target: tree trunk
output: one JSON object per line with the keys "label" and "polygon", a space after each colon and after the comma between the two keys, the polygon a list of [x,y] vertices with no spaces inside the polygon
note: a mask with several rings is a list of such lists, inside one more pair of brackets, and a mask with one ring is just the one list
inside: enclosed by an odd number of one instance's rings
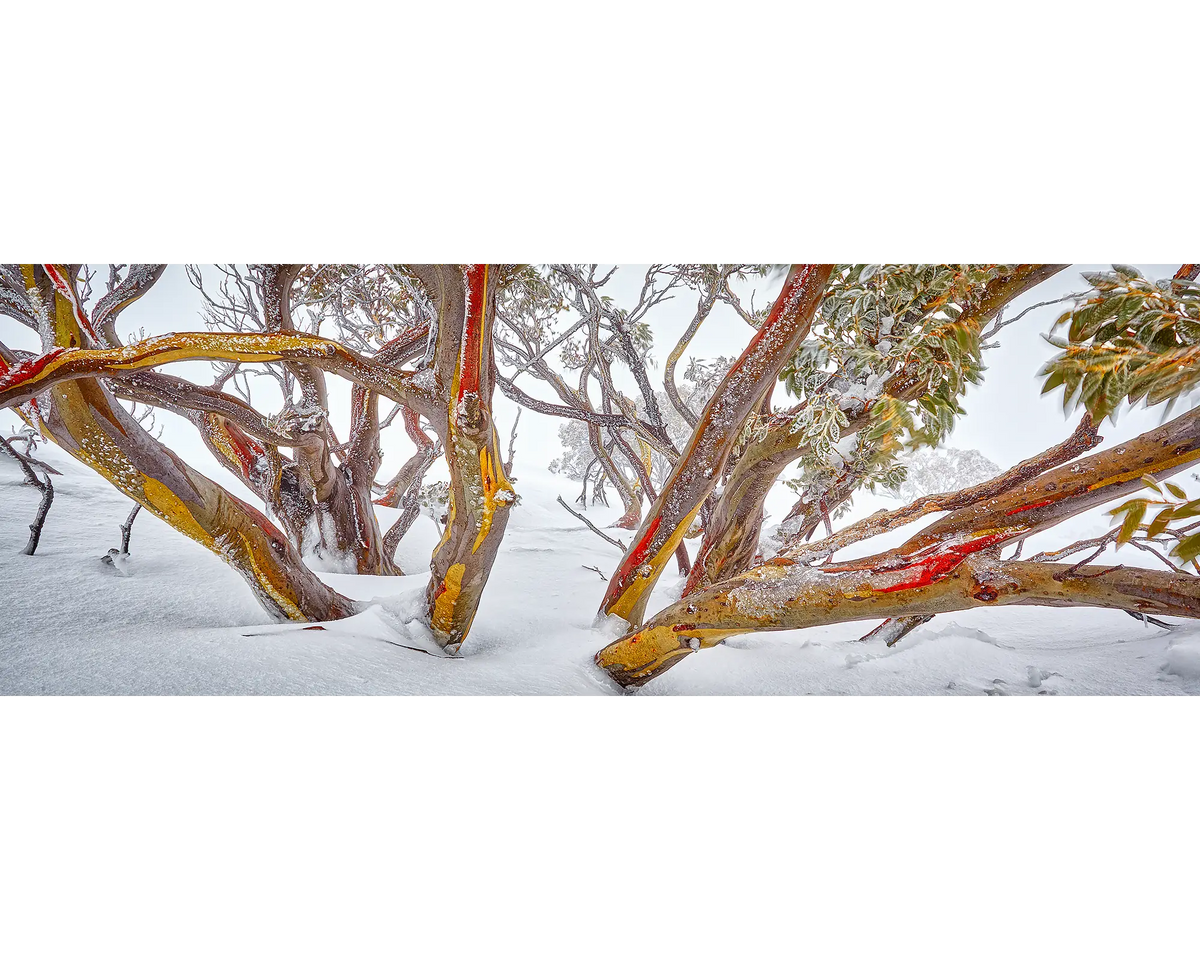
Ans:
{"label": "tree trunk", "polygon": [[832,265],[794,265],[767,319],[706,405],[690,441],[643,522],[623,560],[608,585],[600,613],[618,615],[633,624],[641,622],[650,592],[702,505],[718,481],[745,420],[755,408],[810,329],[813,315],[832,270]]}
{"label": "tree trunk", "polygon": [[[94,379],[62,380],[49,386],[50,405],[38,404],[38,423],[42,432],[150,512],[222,557],[246,579],[266,609],[279,619],[330,620],[355,614],[358,605],[327,587],[303,564],[296,549],[265,516],[186,465],[153,437]],[[67,270],[51,268],[48,272],[55,281],[46,348],[87,344],[86,327]],[[19,391],[23,382],[16,369],[0,373],[0,383],[13,380]],[[31,266],[25,269],[27,286],[37,286],[40,278]],[[10,402],[0,387],[0,398]]]}
{"label": "tree trunk", "polygon": [[923,616],[975,606],[1011,603],[1108,606],[1139,612],[1196,616],[1200,578],[1138,570],[1079,573],[1065,565],[997,560],[999,548],[1099,505],[1141,489],[1141,477],[1149,472],[1162,479],[1200,460],[1200,408],[1120,446],[1050,470],[993,497],[968,497],[968,503],[926,528],[897,548],[859,560],[816,567],[804,565],[816,551],[800,547],[676,602],[644,626],[600,650],[596,660],[622,685],[641,685],[692,652],[732,635],[751,631],[791,629],[854,620]]}
{"label": "tree trunk", "polygon": [[465,268],[443,265],[420,268],[420,275],[438,308],[438,330],[434,368],[440,382],[450,384],[450,401],[445,442],[450,478],[447,528],[433,555],[427,599],[431,629],[440,645],[452,653],[457,652],[470,628],[501,541],[515,493],[503,470],[503,460],[490,406],[495,382],[492,335],[499,270],[493,265],[477,264]]}
{"label": "tree trunk", "polygon": [[[766,498],[784,469],[804,453],[789,419],[780,419],[768,429],[766,436],[749,444],[731,472],[722,496],[709,523],[686,590],[691,593],[749,569],[757,555]],[[975,303],[968,305],[959,320],[981,330],[1009,302],[1064,269],[1064,265],[1020,264],[1012,274],[992,281]],[[914,368],[905,367],[892,374],[884,388],[884,395],[903,400],[917,399],[925,389],[924,382],[914,375]],[[869,404],[840,432],[843,438],[867,426],[870,420]]]}

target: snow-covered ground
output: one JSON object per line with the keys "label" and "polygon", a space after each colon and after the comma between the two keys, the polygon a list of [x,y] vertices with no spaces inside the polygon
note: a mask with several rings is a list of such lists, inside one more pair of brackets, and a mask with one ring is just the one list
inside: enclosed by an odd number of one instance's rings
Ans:
{"label": "snow-covered ground", "polygon": [[[592,662],[593,653],[614,634],[592,622],[604,585],[590,565],[610,573],[620,555],[555,504],[556,494],[571,502],[575,486],[519,459],[515,471],[522,500],[515,509],[472,632],[459,658],[443,657],[414,618],[428,577],[428,557],[437,535],[433,522],[422,517],[400,547],[399,560],[411,576],[384,579],[322,574],[338,590],[375,603],[355,618],[317,628],[272,624],[237,573],[211,554],[143,511],[134,526],[127,577],[99,560],[118,540],[130,503],[105,482],[52,446],[42,446],[37,455],[58,468],[55,501],[35,557],[21,555],[38,497],[9,457],[0,458],[0,694],[615,694],[620,692]],[[1170,633],[1112,611],[998,608],[940,616],[892,648],[856,642],[875,622],[731,638],[723,647],[699,652],[641,690],[638,694],[1200,694],[1200,627],[1184,623]],[[1105,530],[1107,517],[1093,512],[1026,546],[1026,553]],[[663,579],[652,603],[663,606],[680,590],[678,577]],[[859,517],[891,502],[863,496],[854,513]],[[594,509],[590,517],[601,525],[616,519],[617,510]],[[767,505],[777,518],[786,510],[787,490]],[[869,548],[900,541],[907,531],[895,531]],[[380,509],[386,524],[396,513]]]}

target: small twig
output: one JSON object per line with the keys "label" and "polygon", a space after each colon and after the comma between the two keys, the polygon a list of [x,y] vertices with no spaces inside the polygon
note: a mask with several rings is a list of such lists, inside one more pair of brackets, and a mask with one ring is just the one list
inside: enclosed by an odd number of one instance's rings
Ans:
{"label": "small twig", "polygon": [[1173,563],[1166,557],[1145,542],[1137,539],[1133,539],[1129,542],[1135,547],[1151,554],[1164,563],[1167,567],[1173,571],[1177,572],[1181,569]]}
{"label": "small twig", "polygon": [[24,555],[33,555],[38,547],[43,526],[54,498],[54,490],[48,469],[44,473],[44,480],[39,480],[30,460],[15,450],[7,439],[0,437],[0,443],[4,448],[20,465],[28,483],[40,491],[42,496],[33,524],[29,524],[30,534],[29,540],[23,551]]}
{"label": "small twig", "polygon": [[607,535],[583,516],[574,510],[563,500],[561,496],[557,496],[558,503],[571,514],[581,521],[590,529],[605,540],[623,551],[626,550],[626,545],[622,542]]}
{"label": "small twig", "polygon": [[597,573],[603,581],[607,582],[608,578],[604,574],[598,567],[586,565],[583,565],[583,568]]}
{"label": "small twig", "polygon": [[128,555],[129,549],[129,545],[133,522],[141,509],[141,504],[135,504],[124,524],[120,525],[120,529],[122,534],[121,545],[121,555]]}
{"label": "small twig", "polygon": [[511,478],[511,473],[513,465],[515,453],[515,441],[517,437],[517,428],[523,408],[518,407],[517,413],[512,426],[508,448],[508,456],[504,466],[505,473]]}
{"label": "small twig", "polygon": [[1173,630],[1176,626],[1139,611],[1126,610],[1125,612],[1130,616],[1143,622],[1148,623],[1166,630]]}
{"label": "small twig", "polygon": [[1030,558],[1030,562],[1043,562],[1056,561],[1084,550],[1099,546],[1103,550],[1110,542],[1114,541],[1119,531],[1115,529],[1099,537],[1078,541],[1057,550],[1038,553]]}
{"label": "small twig", "polygon": [[1033,304],[1020,312],[1010,320],[1003,320],[1003,311],[997,316],[991,328],[979,338],[982,345],[995,336],[1002,329],[1018,321],[1030,312],[1039,308],[1077,298],[1078,294],[1072,293],[1062,297]]}
{"label": "small twig", "polygon": [[[1086,565],[1103,553],[1107,546],[1107,542],[1100,545],[1095,551],[1082,560],[1074,564],[1060,573],[1054,574],[1053,579],[1060,582],[1073,577],[1080,568]],[[1100,573],[1088,575],[1079,575],[1085,578],[1095,578],[1111,570],[1105,570]]]}
{"label": "small twig", "polygon": [[1092,574],[1072,573],[1076,570],[1083,564],[1076,564],[1076,565],[1060,574],[1055,575],[1054,579],[1059,580],[1072,579],[1095,579],[1108,574],[1121,570],[1126,569],[1124,565],[1114,565],[1101,570]]}
{"label": "small twig", "polygon": [[860,642],[884,639],[888,647],[892,647],[913,630],[919,626],[933,619],[933,615],[902,617],[888,619],[859,639]]}

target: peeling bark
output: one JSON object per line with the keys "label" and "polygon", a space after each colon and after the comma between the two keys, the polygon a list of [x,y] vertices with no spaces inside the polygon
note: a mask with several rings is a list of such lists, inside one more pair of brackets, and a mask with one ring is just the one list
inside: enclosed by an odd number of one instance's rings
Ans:
{"label": "peeling bark", "polygon": [[415,269],[438,308],[438,330],[433,367],[440,383],[448,384],[450,401],[445,439],[446,454],[451,476],[447,526],[431,560],[432,575],[427,594],[431,630],[440,645],[452,653],[457,652],[468,633],[502,539],[515,493],[505,474],[499,440],[493,423],[491,402],[495,384],[492,332],[499,270],[495,265],[477,264],[466,267],[440,265]]}

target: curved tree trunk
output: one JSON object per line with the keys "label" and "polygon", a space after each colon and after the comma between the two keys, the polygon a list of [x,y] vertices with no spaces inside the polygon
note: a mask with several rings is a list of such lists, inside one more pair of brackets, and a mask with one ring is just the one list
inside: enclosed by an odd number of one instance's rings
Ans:
{"label": "curved tree trunk", "polygon": [[[331,620],[354,614],[358,605],[327,587],[304,565],[292,544],[264,515],[194,470],[146,432],[96,379],[61,380],[48,388],[49,403],[38,403],[36,414],[42,432],[156,516],[214,552],[236,569],[251,586],[264,607],[280,620]],[[51,267],[45,272],[54,280],[44,347],[80,347],[87,344],[91,330],[74,294],[74,277],[65,267]],[[0,369],[0,382],[10,381],[20,390],[24,371]],[[31,266],[24,271],[28,287],[39,287],[41,278]],[[12,402],[0,392],[7,406]]]}

